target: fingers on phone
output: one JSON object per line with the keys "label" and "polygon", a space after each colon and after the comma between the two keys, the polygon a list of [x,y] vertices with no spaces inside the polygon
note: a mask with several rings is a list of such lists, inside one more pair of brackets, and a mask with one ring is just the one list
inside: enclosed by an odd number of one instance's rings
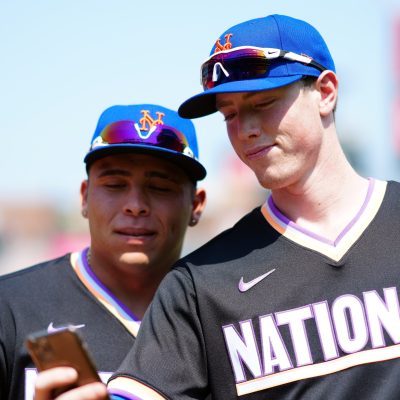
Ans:
{"label": "fingers on phone", "polygon": [[77,371],[75,369],[67,367],[56,367],[40,372],[37,377],[35,384],[35,400],[47,400],[51,398],[51,392],[55,389],[70,385],[76,381],[78,377]]}
{"label": "fingers on phone", "polygon": [[92,383],[81,386],[64,393],[54,400],[104,400],[109,399],[108,394],[106,387],[103,383],[97,382],[96,383]]}

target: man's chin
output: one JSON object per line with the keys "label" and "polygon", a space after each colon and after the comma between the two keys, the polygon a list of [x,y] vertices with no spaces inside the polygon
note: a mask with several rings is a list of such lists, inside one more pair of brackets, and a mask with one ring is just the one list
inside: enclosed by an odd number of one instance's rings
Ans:
{"label": "man's chin", "polygon": [[131,265],[143,265],[145,266],[149,264],[149,259],[148,255],[143,253],[144,252],[126,252],[121,254],[120,258],[120,262]]}

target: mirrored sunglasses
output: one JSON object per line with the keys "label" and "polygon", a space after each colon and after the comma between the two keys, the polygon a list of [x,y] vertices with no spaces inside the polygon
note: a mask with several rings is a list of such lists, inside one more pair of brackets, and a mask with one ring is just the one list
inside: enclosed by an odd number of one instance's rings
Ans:
{"label": "mirrored sunglasses", "polygon": [[112,123],[108,125],[103,129],[98,137],[92,142],[90,150],[109,145],[124,144],[135,144],[152,146],[174,151],[194,158],[193,152],[190,149],[187,138],[184,134],[173,127],[161,124],[154,125],[147,132],[140,129],[139,124],[134,121],[126,120]]}
{"label": "mirrored sunglasses", "polygon": [[201,83],[205,91],[223,83],[258,78],[264,76],[268,73],[271,63],[275,60],[283,59],[289,61],[298,62],[315,67],[322,72],[327,69],[325,67],[306,55],[301,55],[288,51],[272,48],[263,48],[248,46],[242,46],[216,53],[209,57],[201,66]]}

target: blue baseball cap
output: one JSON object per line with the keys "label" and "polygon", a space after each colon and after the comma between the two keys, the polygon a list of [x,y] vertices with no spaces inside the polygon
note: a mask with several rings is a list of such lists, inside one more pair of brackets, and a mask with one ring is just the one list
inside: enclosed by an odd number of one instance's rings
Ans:
{"label": "blue baseball cap", "polygon": [[134,105],[116,105],[106,109],[101,115],[92,138],[90,148],[84,159],[87,170],[93,162],[108,155],[134,152],[149,154],[166,159],[176,164],[186,172],[191,180],[195,181],[203,179],[206,175],[206,171],[203,165],[198,160],[199,154],[195,128],[191,121],[180,117],[176,111],[155,104],[138,104]]}
{"label": "blue baseball cap", "polygon": [[[178,109],[179,115],[185,118],[196,118],[216,112],[216,93],[248,92],[274,89],[291,84],[301,79],[305,76],[319,76],[322,70],[331,70],[335,72],[335,66],[327,45],[318,31],[308,23],[298,19],[282,15],[270,15],[265,17],[250,20],[234,26],[224,32],[212,47],[209,59],[202,65],[204,92],[194,96],[185,101]],[[254,62],[250,68],[258,68],[255,75],[249,78],[246,71],[241,71],[241,75],[238,79],[239,73],[235,73],[233,65],[228,63],[228,57],[234,62],[235,54],[242,52],[243,65],[249,65],[249,47],[253,52],[262,49],[263,60]],[[208,88],[204,83],[208,79],[212,85]],[[261,61],[265,61],[266,67],[259,68]],[[240,69],[240,64],[236,63],[237,69]]]}

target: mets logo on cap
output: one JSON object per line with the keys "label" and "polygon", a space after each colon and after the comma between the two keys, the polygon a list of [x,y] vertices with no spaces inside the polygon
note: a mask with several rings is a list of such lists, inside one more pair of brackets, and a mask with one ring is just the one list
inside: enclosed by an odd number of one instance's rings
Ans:
{"label": "mets logo on cap", "polygon": [[139,111],[144,115],[141,119],[140,117],[139,123],[141,124],[140,129],[142,131],[150,131],[155,126],[164,124],[162,117],[165,116],[165,113],[157,111],[155,112],[157,116],[157,119],[152,118],[150,115],[150,111],[148,110],[143,110]]}
{"label": "mets logo on cap", "polygon": [[214,53],[220,52],[221,51],[228,50],[232,48],[232,43],[230,42],[230,38],[234,35],[231,33],[229,33],[225,35],[224,34],[225,42],[224,44],[221,43],[221,39],[219,37],[216,42],[215,47]]}
{"label": "mets logo on cap", "polygon": [[157,111],[154,113],[157,115],[157,119],[150,117],[150,110],[141,110],[140,112],[144,115],[139,119],[140,127],[138,123],[134,124],[136,130],[140,138],[147,139],[156,129],[158,125],[163,125],[164,123],[161,117],[165,116],[165,113]]}
{"label": "mets logo on cap", "polygon": [[[158,111],[155,112],[156,116],[150,116],[150,110],[143,109],[139,111],[142,115],[138,122],[130,121],[132,122],[127,121],[115,122],[110,125],[111,126],[119,124],[120,125],[124,124],[126,131],[126,123],[132,124],[137,134],[139,139],[144,140],[148,139],[156,130],[158,125],[164,125],[163,117],[165,116],[165,113]],[[95,138],[92,144],[92,149],[93,149],[99,146],[106,146],[112,143],[105,139],[104,129],[99,136]],[[120,143],[125,142],[122,139]]]}

